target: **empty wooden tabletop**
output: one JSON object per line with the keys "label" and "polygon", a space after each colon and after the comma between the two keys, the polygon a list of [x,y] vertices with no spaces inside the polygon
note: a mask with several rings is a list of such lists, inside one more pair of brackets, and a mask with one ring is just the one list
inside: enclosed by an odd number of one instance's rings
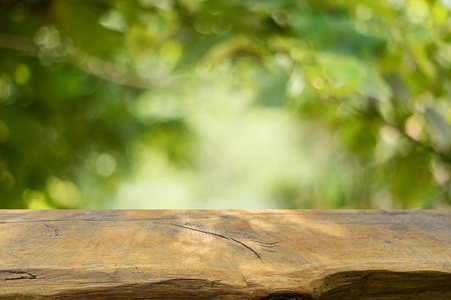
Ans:
{"label": "empty wooden tabletop", "polygon": [[330,210],[49,210],[41,211],[19,210],[0,210],[0,299],[7,299],[428,299],[451,299],[451,211],[443,210],[414,211]]}

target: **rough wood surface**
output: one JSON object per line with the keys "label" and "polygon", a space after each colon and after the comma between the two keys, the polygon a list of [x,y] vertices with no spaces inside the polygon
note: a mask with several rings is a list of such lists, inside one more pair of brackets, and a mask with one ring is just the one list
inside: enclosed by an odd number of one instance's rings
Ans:
{"label": "rough wood surface", "polygon": [[106,210],[48,211],[0,210],[0,299],[323,299],[451,299],[451,211],[427,211],[315,211],[293,210]]}

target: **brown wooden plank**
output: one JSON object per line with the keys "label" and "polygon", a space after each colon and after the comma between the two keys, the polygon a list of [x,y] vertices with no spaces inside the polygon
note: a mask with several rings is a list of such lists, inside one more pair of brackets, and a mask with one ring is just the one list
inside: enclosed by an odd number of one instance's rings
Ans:
{"label": "brown wooden plank", "polygon": [[451,212],[446,210],[414,211],[360,211],[270,210],[97,210],[53,211],[0,210],[0,299],[264,299],[451,299]]}

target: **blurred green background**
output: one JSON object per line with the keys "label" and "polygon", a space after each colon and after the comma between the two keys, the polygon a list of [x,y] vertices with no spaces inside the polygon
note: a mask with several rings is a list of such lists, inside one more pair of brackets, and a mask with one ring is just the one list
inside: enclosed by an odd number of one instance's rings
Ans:
{"label": "blurred green background", "polygon": [[1,0],[0,5],[0,208],[416,208],[449,208],[451,203],[451,2],[447,0],[329,0],[296,1],[292,0],[113,0]]}

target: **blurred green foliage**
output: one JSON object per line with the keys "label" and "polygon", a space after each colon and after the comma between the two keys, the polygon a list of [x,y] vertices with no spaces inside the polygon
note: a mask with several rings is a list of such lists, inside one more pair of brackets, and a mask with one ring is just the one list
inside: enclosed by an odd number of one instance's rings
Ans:
{"label": "blurred green foliage", "polygon": [[[286,180],[282,176],[267,189],[275,207],[294,208],[423,208],[448,207],[451,203],[451,16],[448,1],[430,0],[321,0],[309,1],[263,0],[220,1],[210,0],[21,0],[5,0],[0,3],[0,208],[100,208],[114,200],[122,183],[135,176],[134,170],[140,163],[139,157],[157,150],[165,155],[173,168],[197,174],[208,157],[203,157],[196,124],[196,105],[206,105],[186,99],[200,94],[214,107],[216,91],[222,88],[225,99],[245,95],[247,110],[287,113],[300,123],[299,132],[307,132],[304,147],[317,144],[312,153],[322,148],[316,159],[320,170],[310,169],[307,176]],[[227,101],[218,110],[224,110],[235,102]],[[305,160],[313,159],[300,150],[298,154]],[[253,171],[256,176],[264,169],[257,166]]]}

